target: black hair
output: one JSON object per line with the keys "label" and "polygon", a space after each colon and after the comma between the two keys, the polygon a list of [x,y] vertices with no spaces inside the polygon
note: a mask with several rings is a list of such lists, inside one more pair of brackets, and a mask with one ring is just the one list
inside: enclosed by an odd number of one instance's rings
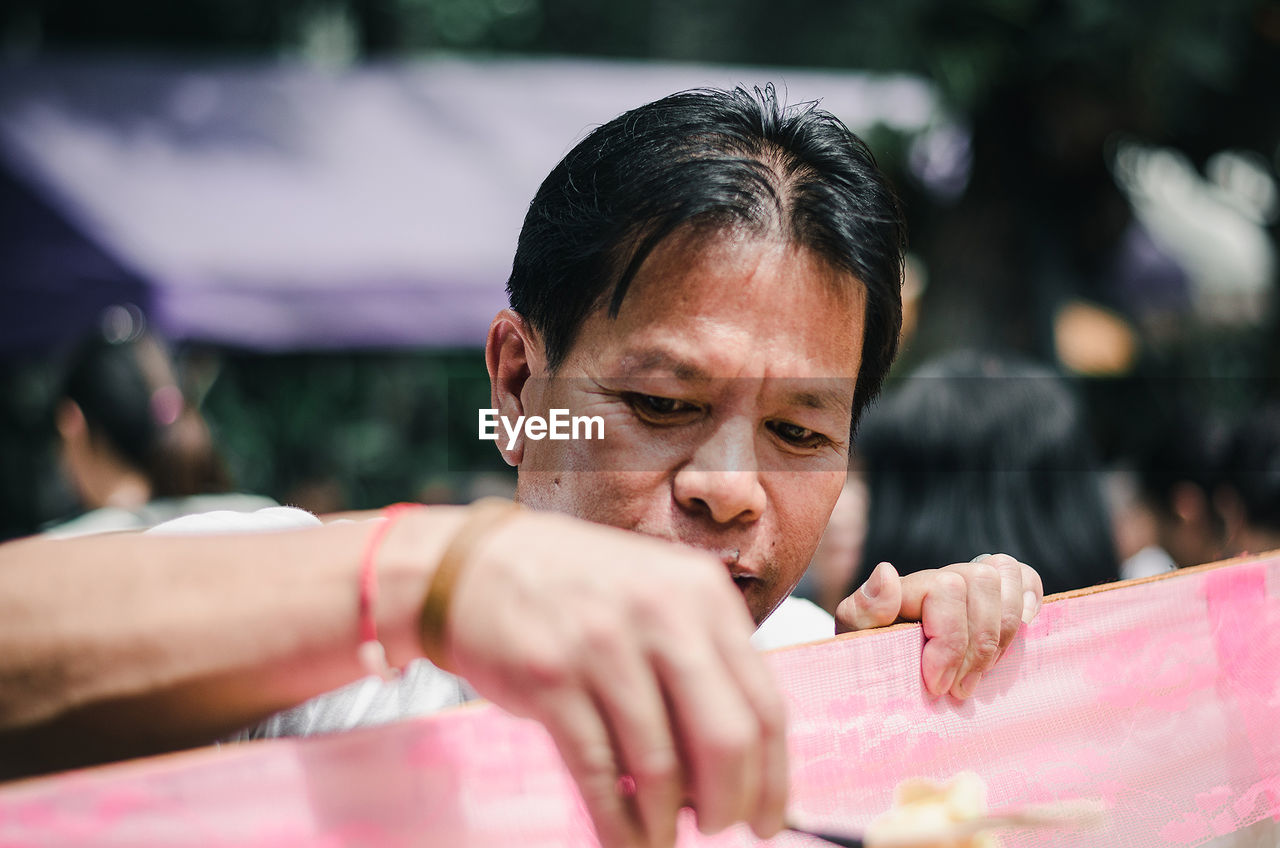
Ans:
{"label": "black hair", "polygon": [[887,559],[903,574],[938,567],[983,553],[1006,552],[1038,570],[1049,593],[1119,580],[1119,565],[1095,456],[1077,402],[1064,381],[1050,369],[1028,361],[963,350],[927,363],[889,392],[864,419],[857,449],[866,474],[869,502],[868,529],[858,574],[864,577],[876,563]]}
{"label": "black hair", "polygon": [[152,413],[150,400],[152,389],[138,365],[131,343],[112,343],[96,335],[82,342],[71,358],[61,395],[77,404],[84,416],[91,436],[104,441],[129,465],[140,470],[147,468],[160,427]]}
{"label": "black hair", "polygon": [[778,237],[808,250],[866,287],[866,308],[861,364],[854,396],[854,421],[878,391],[896,353],[902,318],[901,284],[905,231],[900,205],[865,144],[834,116],[809,103],[784,108],[770,84],[752,93],[740,87],[733,90],[700,89],[678,93],[629,111],[594,130],[564,157],[542,184],[531,203],[519,239],[508,287],[511,306],[541,334],[552,370],[563,362],[585,317],[607,303],[610,317],[616,317],[633,276],[659,243],[680,229],[706,234],[740,227],[753,234]]}
{"label": "black hair", "polygon": [[[1139,489],[1148,505],[1166,515],[1173,513],[1172,498],[1175,487],[1188,482],[1201,490],[1207,501],[1222,479],[1224,458],[1230,431],[1224,421],[1188,399],[1178,398],[1161,410],[1150,423],[1148,437],[1136,454]],[[1212,518],[1217,521],[1221,519],[1211,511]]]}
{"label": "black hair", "polygon": [[201,415],[184,403],[159,343],[149,336],[138,335],[116,342],[96,333],[80,343],[67,362],[61,397],[74,402],[83,414],[90,438],[109,447],[121,460],[147,477],[153,498],[172,497],[223,492],[231,486],[222,458],[216,453]]}
{"label": "black hair", "polygon": [[1224,454],[1221,479],[1238,493],[1248,522],[1253,525],[1280,531],[1280,405],[1271,405],[1256,412],[1235,426]]}

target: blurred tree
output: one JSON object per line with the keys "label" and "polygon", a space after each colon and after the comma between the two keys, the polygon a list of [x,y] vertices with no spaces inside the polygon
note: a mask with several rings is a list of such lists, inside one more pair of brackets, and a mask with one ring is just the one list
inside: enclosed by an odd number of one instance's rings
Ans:
{"label": "blurred tree", "polygon": [[[215,378],[202,406],[242,488],[314,508],[365,508],[420,497],[424,488],[442,483],[458,497],[465,495],[473,475],[507,470],[496,449],[476,439],[476,409],[488,406],[489,388],[482,355],[474,350],[425,353],[405,352],[302,354],[266,357],[245,353],[217,355]],[[321,494],[332,502],[323,504],[311,500]]]}
{"label": "blurred tree", "polygon": [[303,8],[313,4],[306,0],[271,0],[267,3],[248,0],[192,0],[182,3],[172,3],[161,0],[128,0],[116,3],[100,3],[89,0],[18,0],[12,5],[6,5],[3,19],[7,32],[16,26],[28,27],[34,18],[40,46],[45,49],[92,48],[146,48],[166,50],[234,51],[257,51],[275,48],[290,36],[292,23]]}

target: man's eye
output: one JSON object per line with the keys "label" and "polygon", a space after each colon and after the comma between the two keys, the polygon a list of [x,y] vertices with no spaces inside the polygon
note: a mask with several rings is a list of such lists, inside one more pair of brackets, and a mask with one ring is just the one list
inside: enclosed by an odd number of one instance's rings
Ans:
{"label": "man's eye", "polygon": [[692,417],[700,410],[696,405],[678,399],[635,393],[626,395],[627,401],[641,419],[655,423],[669,423]]}
{"label": "man's eye", "polygon": [[772,422],[767,426],[781,439],[791,445],[804,448],[815,448],[824,447],[832,442],[825,435],[804,427],[787,422]]}

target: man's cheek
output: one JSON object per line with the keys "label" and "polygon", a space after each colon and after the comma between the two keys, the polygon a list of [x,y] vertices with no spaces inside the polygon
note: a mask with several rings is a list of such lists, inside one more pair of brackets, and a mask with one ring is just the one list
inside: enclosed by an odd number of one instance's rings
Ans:
{"label": "man's cheek", "polygon": [[681,428],[662,428],[649,426],[629,415],[620,415],[605,420],[605,438],[600,442],[594,455],[600,470],[645,473],[663,473],[678,467],[689,453],[688,438]]}
{"label": "man's cheek", "polygon": [[639,472],[595,472],[588,474],[574,475],[575,497],[579,510],[579,516],[595,522],[664,538],[671,538],[666,519],[670,511],[661,475]]}

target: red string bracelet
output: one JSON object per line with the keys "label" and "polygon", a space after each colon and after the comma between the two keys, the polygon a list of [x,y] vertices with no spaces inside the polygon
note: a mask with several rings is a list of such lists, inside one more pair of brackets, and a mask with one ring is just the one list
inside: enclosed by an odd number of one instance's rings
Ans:
{"label": "red string bracelet", "polygon": [[384,540],[396,521],[408,511],[425,508],[421,504],[407,503],[397,503],[385,508],[383,517],[371,533],[366,543],[360,564],[359,583],[359,631],[360,643],[356,652],[360,663],[368,674],[380,677],[384,680],[393,680],[399,676],[400,670],[391,666],[388,662],[385,647],[378,638],[375,612],[378,590],[376,563],[377,555]]}

